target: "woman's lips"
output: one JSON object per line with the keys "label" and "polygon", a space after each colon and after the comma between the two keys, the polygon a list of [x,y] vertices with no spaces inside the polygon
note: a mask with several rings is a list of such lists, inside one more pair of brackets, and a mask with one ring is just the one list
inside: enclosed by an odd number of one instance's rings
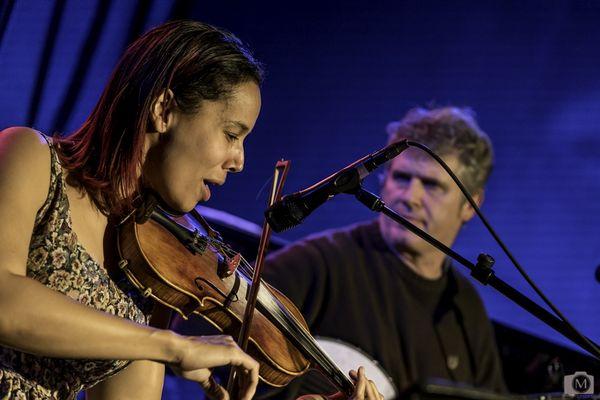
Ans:
{"label": "woman's lips", "polygon": [[203,182],[203,187],[205,195],[203,199],[203,201],[207,201],[209,200],[211,196],[211,191],[209,185],[211,184],[204,181]]}

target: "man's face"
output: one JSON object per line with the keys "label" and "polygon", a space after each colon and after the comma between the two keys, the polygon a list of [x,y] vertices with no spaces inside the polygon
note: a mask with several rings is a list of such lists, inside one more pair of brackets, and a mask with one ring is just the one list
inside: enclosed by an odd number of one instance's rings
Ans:
{"label": "man's face", "polygon": [[[402,216],[446,245],[450,247],[453,243],[462,225],[472,217],[474,212],[450,177],[436,161],[426,156],[417,149],[409,149],[400,156],[394,159],[385,177],[381,191],[382,198],[387,205]],[[437,250],[420,238],[385,216],[381,214],[380,221],[381,231],[388,244],[392,245],[398,252],[416,255],[424,255]],[[461,166],[456,156],[451,155],[443,157],[450,168],[460,177],[461,171]],[[473,197],[478,201],[478,196]]]}

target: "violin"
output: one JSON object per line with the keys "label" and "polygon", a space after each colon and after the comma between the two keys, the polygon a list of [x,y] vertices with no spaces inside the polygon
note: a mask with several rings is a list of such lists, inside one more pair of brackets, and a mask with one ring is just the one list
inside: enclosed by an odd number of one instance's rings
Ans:
{"label": "violin", "polygon": [[[186,321],[193,314],[201,316],[225,334],[237,337],[242,324],[253,268],[240,254],[231,249],[195,210],[189,214],[197,223],[205,228],[208,234],[183,226],[157,205],[153,205],[131,214],[120,223],[117,230],[118,266],[142,294],[178,313]],[[259,373],[260,379],[269,385],[277,387],[285,386],[293,379],[302,375],[312,368],[318,369],[341,391],[349,395],[353,392],[354,384],[336,365],[318,345],[300,312],[288,298],[267,283],[261,280],[257,298],[256,308],[249,329],[248,353],[260,364]]]}

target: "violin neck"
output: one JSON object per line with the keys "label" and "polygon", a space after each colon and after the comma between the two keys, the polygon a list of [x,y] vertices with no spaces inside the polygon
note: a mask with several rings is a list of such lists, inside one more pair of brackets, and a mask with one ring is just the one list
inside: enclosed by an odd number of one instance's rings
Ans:
{"label": "violin neck", "polygon": [[319,365],[319,369],[330,381],[333,384],[342,392],[349,396],[353,393],[354,389],[354,385],[348,377],[348,375],[341,371],[339,368],[319,346],[319,350],[322,352],[321,356],[328,358],[331,363],[329,367],[326,370],[323,366]]}

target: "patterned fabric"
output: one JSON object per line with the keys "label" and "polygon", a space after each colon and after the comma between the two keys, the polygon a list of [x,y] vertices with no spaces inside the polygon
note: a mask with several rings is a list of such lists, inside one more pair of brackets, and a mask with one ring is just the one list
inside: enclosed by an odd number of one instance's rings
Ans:
{"label": "patterned fabric", "polygon": [[[64,176],[56,151],[47,137],[51,154],[51,178],[47,199],[36,215],[34,228],[31,239],[27,264],[27,276],[40,282],[46,286],[88,306],[144,324],[148,322],[150,306],[123,277],[116,282],[111,279],[105,269],[92,259],[77,239],[72,227]],[[37,400],[76,399],[77,393],[113,375],[128,365],[128,361],[116,360],[102,360],[62,359],[42,357],[0,346],[0,399]]]}

